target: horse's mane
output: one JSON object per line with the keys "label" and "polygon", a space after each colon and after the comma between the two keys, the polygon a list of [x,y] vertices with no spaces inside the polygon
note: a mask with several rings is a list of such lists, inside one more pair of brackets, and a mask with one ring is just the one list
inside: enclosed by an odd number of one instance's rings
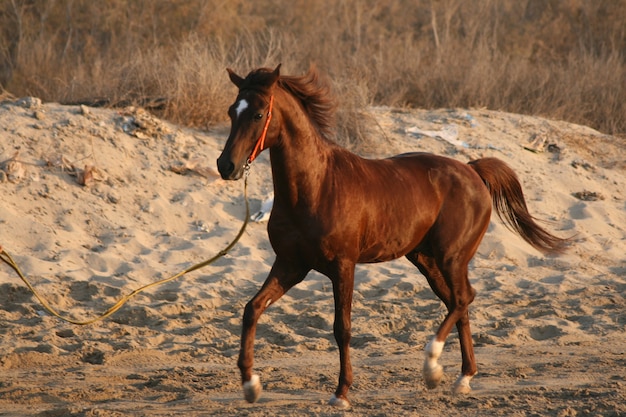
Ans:
{"label": "horse's mane", "polygon": [[278,85],[299,100],[311,120],[315,125],[322,136],[329,139],[332,135],[332,130],[334,126],[336,105],[335,99],[331,92],[330,85],[327,80],[321,79],[317,70],[315,67],[311,67],[305,76],[280,76],[278,80]]}

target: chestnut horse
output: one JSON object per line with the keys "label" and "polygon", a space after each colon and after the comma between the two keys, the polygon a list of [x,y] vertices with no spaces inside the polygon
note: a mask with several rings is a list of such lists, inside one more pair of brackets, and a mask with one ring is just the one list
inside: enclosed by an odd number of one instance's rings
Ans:
{"label": "chestnut horse", "polygon": [[456,393],[469,393],[470,380],[477,372],[469,321],[468,307],[476,295],[468,279],[468,265],[489,225],[493,202],[498,215],[531,245],[542,252],[561,252],[568,240],[556,237],[539,226],[528,212],[520,184],[514,172],[503,162],[494,158],[484,158],[465,164],[449,158],[425,153],[410,153],[379,160],[363,159],[329,140],[331,123],[335,109],[328,84],[322,81],[314,69],[300,77],[279,75],[280,64],[276,69],[256,69],[243,78],[228,69],[229,77],[239,90],[236,100],[228,111],[232,123],[230,134],[216,166],[224,180],[240,179],[250,163],[265,149],[269,149],[274,190],[274,204],[268,224],[268,235],[277,257],[263,286],[245,307],[238,367],[241,373],[245,400],[255,402],[261,393],[260,378],[253,373],[253,348],[257,322],[261,314],[291,288],[302,281],[311,269],[327,276],[332,283],[335,311],[333,331],[339,349],[340,367],[338,386],[329,404],[341,408],[350,407],[347,396],[353,377],[350,358],[351,316],[355,264],[387,261],[404,256],[425,276],[434,292],[446,305],[448,312],[431,342],[427,345],[423,374],[428,388],[435,388],[443,377],[443,368],[438,362],[445,341],[455,324],[459,334],[462,359],[461,373],[453,388]]}

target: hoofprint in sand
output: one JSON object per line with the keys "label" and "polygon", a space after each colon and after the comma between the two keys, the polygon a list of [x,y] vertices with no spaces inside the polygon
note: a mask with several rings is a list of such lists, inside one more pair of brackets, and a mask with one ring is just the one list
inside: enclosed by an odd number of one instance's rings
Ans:
{"label": "hoofprint in sand", "polygon": [[[363,117],[375,140],[362,146],[358,152],[370,158],[417,150],[438,153],[464,161],[490,155],[505,160],[519,175],[532,213],[563,237],[575,235],[575,244],[565,256],[544,257],[503,226],[495,216],[469,271],[477,296],[470,310],[479,370],[469,397],[449,394],[460,367],[457,335],[448,338],[441,359],[446,375],[442,388],[427,390],[421,375],[424,351],[446,310],[408,260],[357,266],[353,312],[353,361],[355,377],[351,398],[353,415],[623,415],[626,405],[626,142],[579,125],[487,110],[404,110],[373,108]],[[0,264],[0,415],[22,416],[213,415],[297,416],[337,415],[326,403],[335,386],[338,360],[332,332],[333,309],[330,282],[314,272],[262,316],[256,340],[256,365],[265,389],[259,402],[251,405],[243,400],[236,362],[243,307],[264,280],[274,258],[263,223],[251,223],[234,251],[211,266],[140,295],[111,318],[87,327],[70,326],[46,314],[11,269]],[[0,104],[0,245],[11,254],[36,287],[61,311],[76,318],[89,318],[139,286],[170,275],[214,255],[234,237],[244,216],[241,182],[228,183],[218,179],[214,167],[229,129],[221,126],[208,132],[180,128],[153,117],[140,109],[109,110],[41,103],[34,98]],[[266,201],[272,189],[267,155],[262,153],[251,169],[249,190],[253,212]]]}

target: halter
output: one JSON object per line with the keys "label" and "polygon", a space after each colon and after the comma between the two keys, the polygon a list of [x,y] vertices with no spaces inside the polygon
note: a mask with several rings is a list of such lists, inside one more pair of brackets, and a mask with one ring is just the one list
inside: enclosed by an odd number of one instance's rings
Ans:
{"label": "halter", "polygon": [[247,160],[246,166],[252,163],[256,158],[264,149],[264,145],[267,133],[272,116],[272,112],[274,96],[271,94],[270,98],[268,111],[266,121],[261,134],[252,152]]}

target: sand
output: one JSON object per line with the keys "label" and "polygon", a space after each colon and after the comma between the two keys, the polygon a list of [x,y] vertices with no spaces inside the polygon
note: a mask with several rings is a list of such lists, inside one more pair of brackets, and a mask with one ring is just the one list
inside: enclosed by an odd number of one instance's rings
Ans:
{"label": "sand", "polygon": [[[421,376],[424,349],[446,312],[416,269],[406,260],[357,267],[353,314],[353,360],[355,381],[350,394],[352,409],[343,413],[326,405],[336,385],[339,359],[332,334],[333,306],[329,280],[314,272],[262,316],[256,339],[256,368],[265,389],[258,404],[244,402],[236,364],[243,307],[263,282],[274,257],[266,235],[266,222],[251,223],[235,249],[212,265],[137,296],[109,319],[84,327],[67,324],[47,314],[11,269],[0,263],[0,415],[5,416],[239,416],[442,416],[614,416],[626,414],[626,141],[581,126],[539,118],[478,109],[404,110],[372,107],[363,119],[376,139],[359,150],[364,156],[377,157],[418,150],[446,155],[464,161],[483,156],[500,157],[515,169],[523,184],[531,212],[559,236],[576,236],[570,252],[558,257],[542,256],[494,218],[469,271],[478,295],[470,310],[479,371],[469,396],[453,396],[450,389],[461,368],[457,334],[450,335],[441,360],[447,376],[442,386],[429,392]],[[122,295],[213,256],[234,237],[244,217],[243,182],[223,182],[215,173],[215,161],[228,134],[228,125],[207,131],[193,130],[166,123],[139,109],[112,110],[60,105],[28,98],[0,104],[0,243],[53,306],[72,318],[85,319],[105,310]],[[272,189],[266,152],[254,162],[248,183],[252,210],[258,210]]]}

